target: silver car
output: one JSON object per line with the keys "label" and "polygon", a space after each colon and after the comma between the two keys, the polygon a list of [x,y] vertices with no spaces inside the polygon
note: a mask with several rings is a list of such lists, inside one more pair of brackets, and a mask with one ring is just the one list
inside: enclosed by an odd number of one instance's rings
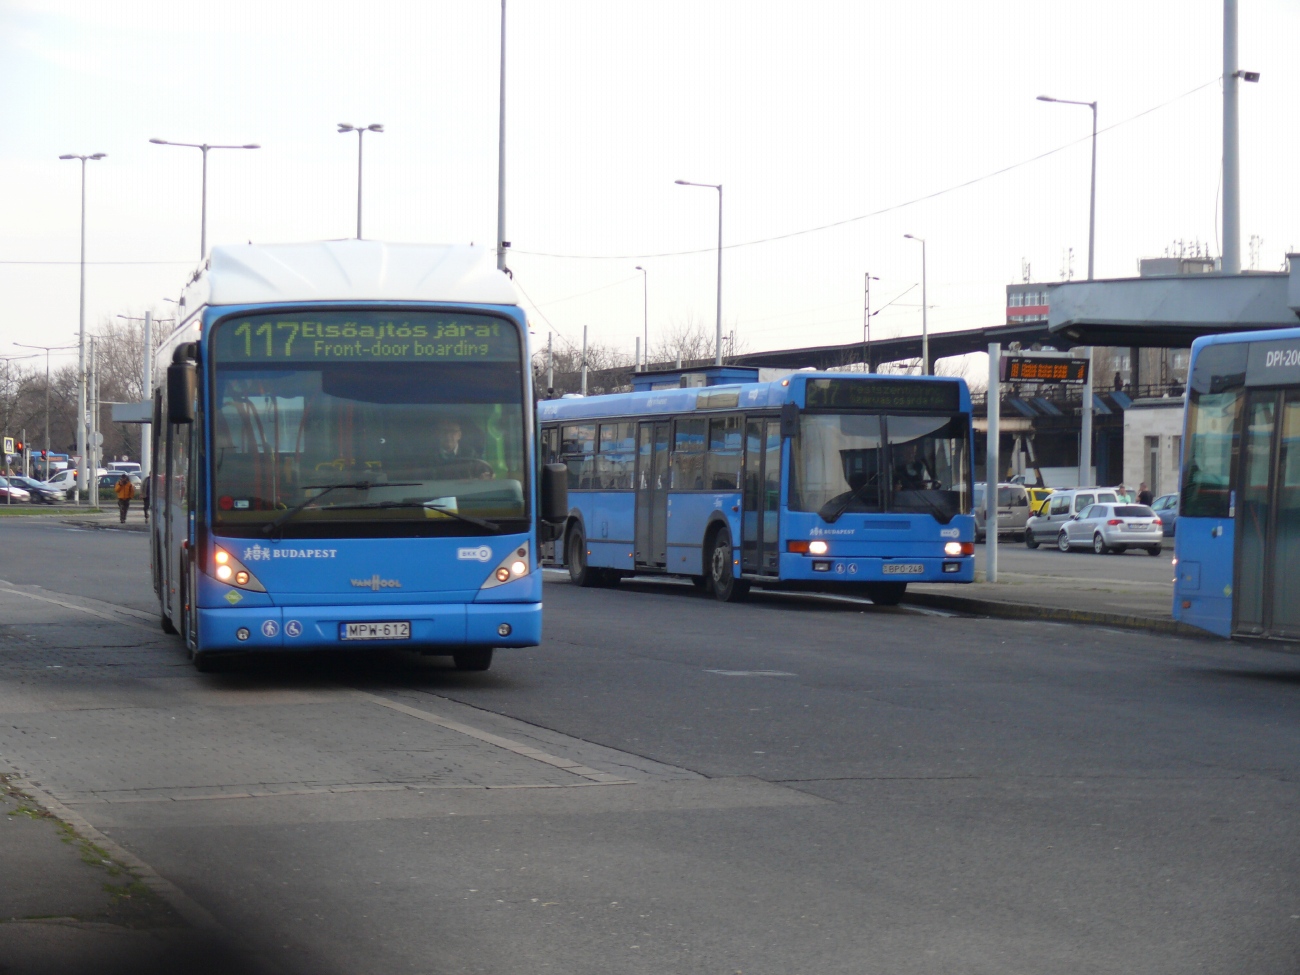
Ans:
{"label": "silver car", "polygon": [[1121,553],[1130,547],[1144,548],[1152,557],[1160,555],[1163,532],[1161,520],[1150,507],[1143,505],[1112,503],[1103,503],[1090,506],[1066,522],[1057,534],[1057,548],[1065,553],[1076,547],[1089,546],[1096,554]]}

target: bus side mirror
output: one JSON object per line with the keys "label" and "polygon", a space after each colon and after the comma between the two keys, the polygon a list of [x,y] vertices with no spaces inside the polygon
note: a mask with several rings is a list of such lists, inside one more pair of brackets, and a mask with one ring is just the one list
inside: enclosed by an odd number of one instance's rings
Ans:
{"label": "bus side mirror", "polygon": [[798,433],[799,412],[796,403],[788,402],[782,406],[780,420],[782,438],[795,437]]}
{"label": "bus side mirror", "polygon": [[568,490],[568,468],[565,464],[552,463],[543,465],[541,472],[540,487],[540,522],[538,526],[539,540],[544,542],[560,538],[569,513]]}
{"label": "bus side mirror", "polygon": [[194,419],[194,403],[197,385],[197,368],[193,361],[169,364],[167,373],[168,422],[172,424],[191,424]]}

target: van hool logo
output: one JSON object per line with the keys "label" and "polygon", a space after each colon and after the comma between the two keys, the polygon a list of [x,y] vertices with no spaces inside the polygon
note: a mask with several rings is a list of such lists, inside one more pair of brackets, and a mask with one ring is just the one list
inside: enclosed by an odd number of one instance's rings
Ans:
{"label": "van hool logo", "polygon": [[394,579],[382,579],[377,573],[368,579],[358,579],[354,578],[350,579],[351,585],[356,588],[367,588],[376,592],[382,589],[393,588],[401,588],[401,581]]}
{"label": "van hool logo", "polygon": [[456,557],[460,560],[471,560],[483,562],[489,561],[492,555],[492,549],[488,546],[484,545],[479,547],[467,548],[458,548]]}

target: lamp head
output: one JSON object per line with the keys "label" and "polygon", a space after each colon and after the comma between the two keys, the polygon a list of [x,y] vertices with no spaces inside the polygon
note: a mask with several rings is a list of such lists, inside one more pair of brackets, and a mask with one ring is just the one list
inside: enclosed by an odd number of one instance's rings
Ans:
{"label": "lamp head", "polygon": [[157,138],[152,138],[148,140],[152,144],[165,145],[170,144],[165,140]]}
{"label": "lamp head", "polygon": [[385,127],[381,124],[372,124],[367,127],[367,131],[379,132],[383,132]]}
{"label": "lamp head", "polygon": [[243,146],[239,148],[246,149],[259,149],[261,145],[257,144],[248,144]]}
{"label": "lamp head", "polygon": [[1058,100],[1054,97],[1043,95],[1039,95],[1036,100],[1047,102],[1054,102]]}
{"label": "lamp head", "polygon": [[636,266],[635,268],[636,270],[644,272],[646,270],[641,266]]}
{"label": "lamp head", "polygon": [[89,159],[94,160],[98,160],[106,158],[107,153],[96,153],[89,156]]}
{"label": "lamp head", "polygon": [[346,123],[338,123],[338,133],[344,133],[354,131],[354,126],[350,124]]}
{"label": "lamp head", "polygon": [[78,158],[77,156],[70,154],[64,154],[59,156],[59,160],[69,160]]}
{"label": "lamp head", "polygon": [[689,182],[681,179],[678,179],[674,181],[676,185],[691,185]]}

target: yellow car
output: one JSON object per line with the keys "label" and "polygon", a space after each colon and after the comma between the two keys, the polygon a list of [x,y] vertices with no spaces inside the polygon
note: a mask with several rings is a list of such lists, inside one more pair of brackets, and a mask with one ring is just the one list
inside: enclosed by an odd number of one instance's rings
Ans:
{"label": "yellow car", "polygon": [[1038,487],[1026,487],[1026,491],[1029,497],[1030,503],[1030,511],[1031,515],[1037,515],[1041,514],[1047,499],[1053,492],[1054,488]]}

